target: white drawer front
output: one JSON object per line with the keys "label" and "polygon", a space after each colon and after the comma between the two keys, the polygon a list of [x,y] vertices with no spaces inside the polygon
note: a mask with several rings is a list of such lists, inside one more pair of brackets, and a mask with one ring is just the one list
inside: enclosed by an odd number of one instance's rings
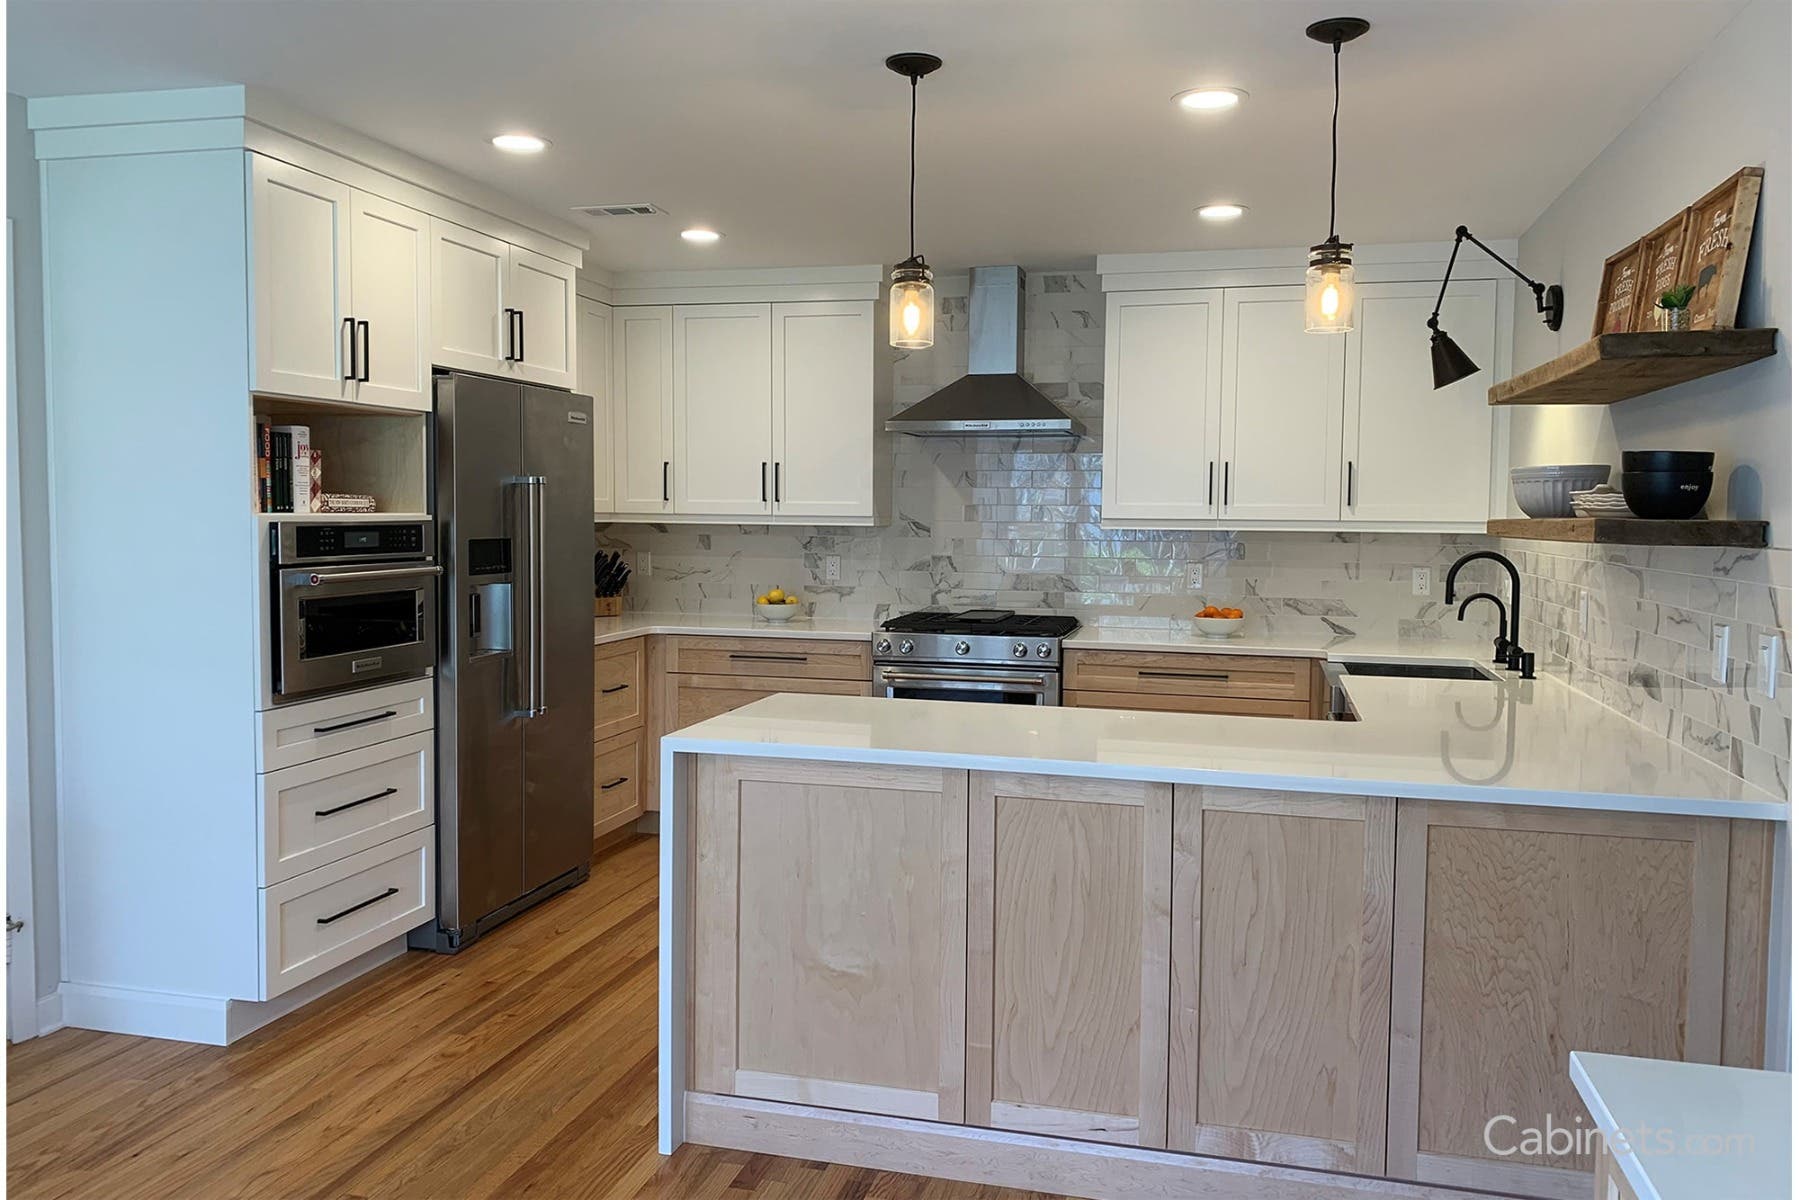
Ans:
{"label": "white drawer front", "polygon": [[433,679],[424,678],[260,712],[262,732],[257,770],[270,772],[433,728]]}
{"label": "white drawer front", "polygon": [[435,825],[422,829],[261,890],[263,951],[263,999],[271,998],[431,919],[435,911]]}
{"label": "white drawer front", "polygon": [[434,770],[433,732],[425,732],[259,775],[263,886],[274,884],[433,823]]}

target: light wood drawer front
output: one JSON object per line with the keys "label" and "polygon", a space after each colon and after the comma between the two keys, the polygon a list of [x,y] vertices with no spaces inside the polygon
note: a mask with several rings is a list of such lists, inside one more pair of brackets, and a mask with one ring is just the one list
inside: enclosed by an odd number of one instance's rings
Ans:
{"label": "light wood drawer front", "polygon": [[642,811],[644,751],[642,730],[636,730],[596,743],[594,749],[594,835],[598,837],[634,819]]}
{"label": "light wood drawer front", "polygon": [[1263,700],[1308,701],[1311,694],[1311,660],[1304,658],[1241,655],[1100,651],[1071,651],[1066,662],[1064,690],[1140,693],[1154,695],[1218,696]]}
{"label": "light wood drawer front", "polygon": [[1197,696],[1083,691],[1063,693],[1062,704],[1067,707],[1125,709],[1130,710],[1308,719],[1314,716],[1309,702],[1251,699],[1223,696]]}
{"label": "light wood drawer front", "polygon": [[871,651],[867,641],[841,641],[770,637],[720,638],[678,637],[671,639],[668,671],[683,674],[744,675],[785,678],[841,679],[867,682],[871,676]]}
{"label": "light wood drawer front", "polygon": [[420,732],[433,728],[433,679],[425,678],[260,712],[261,728],[258,771],[269,772]]}
{"label": "light wood drawer front", "polygon": [[432,824],[434,788],[433,733],[424,732],[259,776],[263,886],[273,884]]}
{"label": "light wood drawer front", "polygon": [[789,679],[719,675],[671,675],[668,708],[671,732],[732,711],[769,696],[782,693],[863,696],[870,695],[871,687],[868,681]]}
{"label": "light wood drawer front", "polygon": [[642,639],[595,647],[594,678],[594,739],[599,741],[641,726],[644,720],[645,698],[645,672]]}
{"label": "light wood drawer front", "polygon": [[434,824],[262,890],[263,998],[271,998],[431,919],[435,911]]}

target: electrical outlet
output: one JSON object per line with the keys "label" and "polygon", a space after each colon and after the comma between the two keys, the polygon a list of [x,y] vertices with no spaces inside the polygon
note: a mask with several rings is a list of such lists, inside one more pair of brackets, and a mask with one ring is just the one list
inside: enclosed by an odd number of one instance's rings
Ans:
{"label": "electrical outlet", "polygon": [[1430,568],[1424,567],[1415,567],[1412,571],[1412,595],[1422,597],[1431,595],[1433,590],[1433,580]]}
{"label": "electrical outlet", "polygon": [[1712,662],[1711,666],[1713,681],[1720,683],[1727,683],[1729,674],[1730,651],[1730,625],[1717,622],[1712,629]]}
{"label": "electrical outlet", "polygon": [[1763,633],[1758,636],[1758,664],[1761,675],[1760,682],[1766,696],[1771,699],[1777,698],[1779,685],[1780,635]]}
{"label": "electrical outlet", "polygon": [[823,569],[823,580],[827,583],[838,583],[841,578],[841,556],[836,554],[829,554],[824,556],[822,561]]}
{"label": "electrical outlet", "polygon": [[637,572],[643,579],[650,579],[653,575],[652,553],[645,550],[638,553],[638,567]]}
{"label": "electrical outlet", "polygon": [[1583,637],[1588,635],[1590,626],[1590,594],[1587,589],[1579,589],[1578,610],[1578,618],[1579,630]]}
{"label": "electrical outlet", "polygon": [[1203,587],[1203,564],[1188,564],[1186,572],[1186,582],[1187,590],[1191,592],[1199,592]]}

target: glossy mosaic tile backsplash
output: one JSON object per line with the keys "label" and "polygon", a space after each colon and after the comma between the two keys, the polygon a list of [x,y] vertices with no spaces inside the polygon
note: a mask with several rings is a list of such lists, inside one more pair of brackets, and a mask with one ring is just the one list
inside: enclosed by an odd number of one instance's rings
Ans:
{"label": "glossy mosaic tile backsplash", "polygon": [[[1791,551],[1677,547],[1590,546],[1506,539],[1502,549],[1522,569],[1524,588],[1523,642],[1538,653],[1539,673],[1555,675],[1611,707],[1761,787],[1784,797],[1791,795],[1792,629]],[[1758,650],[1766,637],[1778,638],[1772,697]],[[1722,678],[1717,677],[1712,635],[1727,627],[1729,660]]]}
{"label": "glossy mosaic tile backsplash", "polygon": [[[639,572],[629,585],[628,605],[639,612],[745,612],[757,592],[776,585],[798,591],[812,616],[872,621],[925,606],[989,606],[1074,612],[1089,622],[1181,628],[1203,602],[1236,605],[1269,630],[1424,639],[1493,637],[1491,611],[1475,610],[1461,626],[1439,601],[1444,571],[1461,553],[1493,543],[1479,536],[1199,532],[1101,529],[1099,517],[1104,297],[1094,274],[1053,272],[1028,275],[1024,375],[1088,427],[1083,440],[895,437],[894,517],[879,529],[613,524],[596,531],[599,546],[651,552],[654,574]],[[967,366],[966,299],[943,297],[935,347],[923,352],[894,352],[896,411],[962,376]],[[1430,597],[1412,595],[1411,569],[1422,566],[1433,571]],[[833,584],[824,579],[826,555],[840,556],[841,578]],[[1202,568],[1197,593],[1186,585],[1190,566]],[[1467,573],[1470,584],[1491,577],[1477,569]]]}

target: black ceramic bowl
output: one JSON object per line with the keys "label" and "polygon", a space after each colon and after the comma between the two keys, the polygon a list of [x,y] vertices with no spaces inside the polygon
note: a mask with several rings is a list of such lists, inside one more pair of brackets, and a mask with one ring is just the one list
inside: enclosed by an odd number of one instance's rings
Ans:
{"label": "black ceramic bowl", "polygon": [[1681,520],[1694,517],[1702,513],[1712,486],[1712,474],[1709,469],[1677,471],[1623,471],[1620,477],[1620,487],[1632,513],[1641,518]]}
{"label": "black ceramic bowl", "polygon": [[1715,456],[1712,452],[1660,450],[1623,451],[1622,458],[1622,469],[1627,472],[1689,472],[1708,471],[1712,468]]}

